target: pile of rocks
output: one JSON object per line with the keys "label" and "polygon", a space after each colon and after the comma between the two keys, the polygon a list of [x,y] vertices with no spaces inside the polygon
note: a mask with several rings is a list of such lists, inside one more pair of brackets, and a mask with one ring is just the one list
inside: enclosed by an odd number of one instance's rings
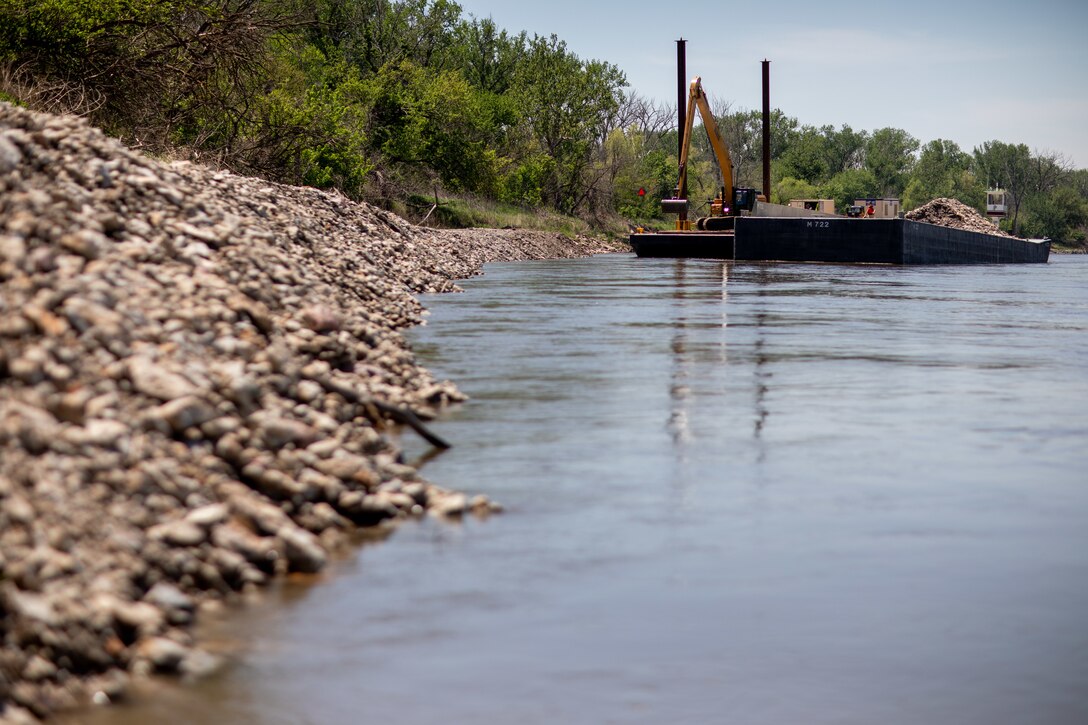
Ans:
{"label": "pile of rocks", "polygon": [[417,365],[399,330],[422,320],[415,293],[456,290],[451,280],[475,274],[485,261],[583,255],[606,250],[596,243],[523,232],[443,233],[417,228],[388,213],[329,192],[276,185],[188,164],[166,165],[133,152],[77,119],[36,114],[0,102],[0,721],[39,716],[92,698],[108,702],[134,673],[198,671],[208,663],[193,642],[190,625],[203,603],[231,598],[286,572],[316,572],[354,527],[431,513],[448,516],[496,509],[485,496],[469,498],[422,481],[383,434],[383,411],[398,405],[425,417],[462,394]]}
{"label": "pile of rocks", "polygon": [[975,232],[1003,236],[1012,236],[998,229],[995,225],[980,214],[973,208],[957,200],[949,198],[937,198],[924,205],[905,214],[906,219]]}

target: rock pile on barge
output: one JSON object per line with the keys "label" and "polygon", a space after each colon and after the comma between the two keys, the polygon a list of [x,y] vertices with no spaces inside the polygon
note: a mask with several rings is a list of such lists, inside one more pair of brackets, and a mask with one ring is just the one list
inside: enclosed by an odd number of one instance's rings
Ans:
{"label": "rock pile on barge", "polygon": [[947,198],[937,198],[916,209],[908,212],[903,216],[907,219],[952,228],[992,235],[1008,237],[1012,236],[998,229],[995,225],[980,214],[973,208],[955,199]]}
{"label": "rock pile on barge", "polygon": [[317,572],[356,527],[409,517],[492,511],[495,503],[433,486],[403,462],[385,434],[390,411],[405,410],[424,418],[463,395],[419,366],[398,331],[422,320],[416,293],[455,291],[454,279],[469,277],[488,261],[587,255],[606,250],[597,242],[523,231],[435,232],[331,192],[283,186],[186,163],[164,164],[132,151],[76,118],[42,115],[0,103],[0,721],[23,722],[91,699],[106,701],[120,694],[132,673],[197,671],[206,665],[189,627],[204,603],[226,600],[288,572]]}

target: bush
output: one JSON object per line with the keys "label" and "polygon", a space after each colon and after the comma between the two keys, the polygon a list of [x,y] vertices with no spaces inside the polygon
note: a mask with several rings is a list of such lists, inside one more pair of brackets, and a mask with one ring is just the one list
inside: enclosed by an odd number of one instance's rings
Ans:
{"label": "bush", "polygon": [[499,184],[499,199],[504,202],[538,209],[544,204],[547,186],[554,174],[555,162],[550,156],[539,154],[526,159],[504,175]]}

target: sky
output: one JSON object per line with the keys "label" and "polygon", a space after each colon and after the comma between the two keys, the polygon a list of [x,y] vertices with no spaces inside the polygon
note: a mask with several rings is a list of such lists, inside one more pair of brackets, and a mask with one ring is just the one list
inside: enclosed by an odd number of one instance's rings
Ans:
{"label": "sky", "polygon": [[954,141],[966,152],[989,140],[1025,144],[1034,151],[1060,153],[1076,168],[1088,168],[1088,2],[1084,0],[945,0],[818,2],[783,0],[746,4],[724,0],[632,0],[600,2],[549,0],[531,3],[508,0],[458,0],[465,14],[493,20],[508,31],[557,36],[580,58],[608,61],[624,71],[632,91],[654,100],[676,104],[676,39],[687,39],[687,75],[702,77],[704,88],[715,102],[729,102],[733,110],[761,108],[761,60],[769,59],[771,104],[802,124],[843,126],[869,131],[888,126],[904,129],[923,143],[939,138]]}

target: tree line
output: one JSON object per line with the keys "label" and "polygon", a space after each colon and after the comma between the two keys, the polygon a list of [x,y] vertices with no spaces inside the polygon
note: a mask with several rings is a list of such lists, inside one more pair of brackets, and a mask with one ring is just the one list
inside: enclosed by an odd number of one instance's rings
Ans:
{"label": "tree line", "polygon": [[[490,20],[468,16],[451,0],[0,0],[0,98],[43,110],[78,113],[135,147],[173,156],[177,154],[275,180],[331,188],[390,208],[431,190],[557,211],[597,222],[661,223],[660,200],[673,194],[677,170],[675,111],[629,91],[623,72],[610,62],[578,58],[560,38],[508,32]],[[833,198],[841,209],[858,197],[899,196],[908,210],[938,196],[950,196],[981,209],[987,185],[1001,185],[1011,193],[1008,226],[1020,234],[1082,240],[1088,216],[1088,171],[1073,171],[1063,157],[993,140],[967,153],[948,140],[922,144],[901,128],[870,131],[804,125],[776,110],[772,115],[772,201],[803,197]],[[762,127],[759,113],[718,106],[715,115],[732,152],[737,184],[758,187]],[[697,134],[689,179],[693,202],[718,186],[705,139]]]}
{"label": "tree line", "polygon": [[[951,140],[937,139],[924,144],[901,128],[882,128],[872,132],[856,131],[846,124],[841,127],[800,125],[796,120],[777,113],[772,116],[772,201],[783,203],[796,198],[832,198],[840,214],[857,199],[880,197],[900,198],[904,209],[914,209],[937,197],[953,198],[984,212],[988,187],[1005,189],[1009,213],[1002,226],[1015,234],[1082,242],[1088,217],[1088,170],[1076,170],[1059,152],[1030,151],[1026,145],[989,140],[967,153]],[[763,182],[752,175],[759,170],[762,139],[760,112],[729,112],[720,114],[719,123],[741,160],[740,172],[744,183],[758,188]]]}

